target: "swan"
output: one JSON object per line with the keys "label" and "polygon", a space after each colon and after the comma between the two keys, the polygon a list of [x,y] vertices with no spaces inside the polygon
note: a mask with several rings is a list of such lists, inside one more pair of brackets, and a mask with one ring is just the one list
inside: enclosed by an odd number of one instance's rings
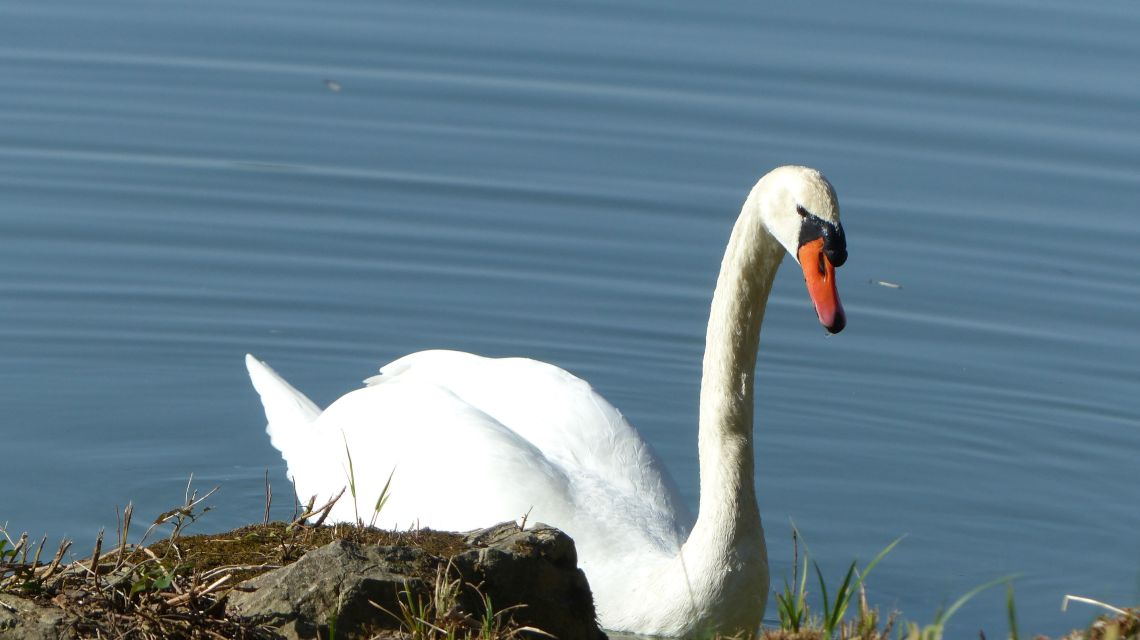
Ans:
{"label": "swan", "polygon": [[785,250],[800,264],[818,318],[828,333],[838,333],[847,323],[836,289],[835,270],[847,257],[835,189],[817,169],[785,165],[768,172],[750,191],[729,239],[712,300],[701,383],[698,436],[700,494],[698,516],[693,520],[656,455],[619,411],[582,380],[556,366],[524,358],[489,358],[455,351],[429,350],[399,358],[322,411],[259,359],[246,355],[248,371],[264,406],[272,445],[281,452],[300,499],[326,499],[353,483],[356,498],[339,500],[329,516],[336,521],[372,520],[373,507],[386,486],[388,497],[376,521],[383,527],[429,526],[441,530],[469,530],[523,517],[556,526],[574,538],[580,562],[593,591],[600,625],[608,630],[662,636],[753,633],[761,626],[769,585],[766,548],[754,485],[753,385],[760,327],[771,285]]}

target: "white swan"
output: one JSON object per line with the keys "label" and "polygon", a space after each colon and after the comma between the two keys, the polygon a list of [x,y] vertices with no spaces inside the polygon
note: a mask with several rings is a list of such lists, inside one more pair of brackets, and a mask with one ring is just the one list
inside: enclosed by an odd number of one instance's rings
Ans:
{"label": "white swan", "polygon": [[563,529],[576,541],[580,562],[593,590],[601,626],[610,630],[669,636],[756,631],[764,613],[769,582],[765,544],[755,492],[752,431],[754,370],[760,328],[769,291],[785,249],[799,260],[820,321],[832,334],[844,328],[845,318],[836,292],[834,270],[847,256],[834,189],[817,170],[789,165],[769,172],[751,190],[731,235],[712,300],[701,386],[699,428],[700,496],[698,517],[693,521],[655,455],[623,416],[583,380],[553,365],[522,358],[493,359],[452,351],[424,351],[400,358],[322,411],[263,363],[247,355],[249,373],[265,407],[272,444],[281,451],[301,499],[330,497],[350,483],[346,447],[351,453],[357,500],[342,499],[331,514],[338,521],[370,520],[372,508],[390,476],[389,499],[378,516],[382,527],[419,525],[448,530],[467,530],[528,516]]}

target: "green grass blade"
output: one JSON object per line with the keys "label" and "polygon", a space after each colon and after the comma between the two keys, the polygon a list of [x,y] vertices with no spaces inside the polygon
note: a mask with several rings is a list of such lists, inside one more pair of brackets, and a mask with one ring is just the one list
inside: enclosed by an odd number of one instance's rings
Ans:
{"label": "green grass blade", "polygon": [[836,593],[834,607],[829,618],[825,622],[825,633],[832,636],[839,626],[843,618],[852,594],[851,586],[851,582],[856,570],[856,563],[853,561],[850,565],[842,582]]}
{"label": "green grass blade", "polygon": [[395,468],[394,466],[379,495],[374,510],[377,515],[379,513],[388,500],[389,496],[389,491],[392,479],[394,475]]}
{"label": "green grass blade", "polygon": [[[806,601],[806,583],[809,575],[808,564],[809,551],[807,545],[793,520],[789,518],[792,531],[795,554],[793,562],[793,575],[792,584],[795,590],[786,595],[790,604],[789,613],[794,623],[792,630],[798,632],[809,617]],[[799,560],[799,547],[801,543],[805,547],[801,564]]]}
{"label": "green grass blade", "polygon": [[876,565],[892,551],[906,536],[905,534],[897,538],[880,552],[863,570],[858,580],[860,584],[869,575]]}
{"label": "green grass blade", "polygon": [[795,632],[799,632],[805,616],[803,609],[803,598],[798,598],[785,576],[783,592],[776,595],[781,630]]}
{"label": "green grass blade", "polygon": [[821,570],[817,562],[812,561],[818,578],[821,591],[822,604],[824,612],[824,620],[830,618],[831,609],[825,581]]}
{"label": "green grass blade", "polygon": [[1009,619],[1010,631],[1010,640],[1019,640],[1019,633],[1017,623],[1016,612],[1014,598],[1014,592],[1012,582],[1007,582],[1007,611]]}
{"label": "green grass blade", "polygon": [[935,625],[941,628],[954,614],[959,609],[971,599],[978,594],[996,585],[1004,582],[1009,583],[1021,574],[1011,574],[986,583],[972,589],[960,597],[948,608],[937,616],[935,621]]}
{"label": "green grass blade", "polygon": [[803,608],[806,601],[806,584],[808,573],[808,556],[806,546],[801,570],[800,571],[800,583],[798,589],[798,599],[800,603],[800,607]]}
{"label": "green grass blade", "polygon": [[348,445],[346,437],[342,430],[342,439],[344,440],[346,456],[348,461],[349,489],[353,501],[354,513],[356,523],[359,527],[362,523],[359,514],[355,482],[355,476],[353,463],[350,450]]}
{"label": "green grass blade", "polygon": [[784,583],[783,593],[777,592],[776,596],[777,604],[777,612],[781,623],[780,628],[783,630],[790,630],[795,631],[792,628],[790,605],[790,587],[785,576]]}
{"label": "green grass blade", "polygon": [[351,496],[355,499],[356,498],[355,477],[353,463],[350,450],[346,438],[342,431],[342,438],[344,441],[346,455],[348,463],[349,487]]}

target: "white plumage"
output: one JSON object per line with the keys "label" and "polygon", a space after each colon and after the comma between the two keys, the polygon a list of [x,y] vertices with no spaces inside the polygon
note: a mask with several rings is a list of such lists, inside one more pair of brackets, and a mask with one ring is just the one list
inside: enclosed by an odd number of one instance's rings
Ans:
{"label": "white plumage", "polygon": [[748,197],[729,243],[713,302],[705,355],[700,432],[701,512],[694,523],[658,459],[622,414],[584,381],[555,366],[524,358],[493,359],[454,351],[425,351],[402,357],[322,411],[261,361],[247,355],[248,370],[265,407],[272,444],[281,451],[300,498],[328,499],[349,484],[348,450],[351,454],[357,500],[344,496],[330,514],[335,521],[370,520],[377,498],[390,477],[389,497],[378,517],[379,526],[469,530],[523,517],[557,526],[572,536],[594,593],[601,624],[608,629],[670,636],[755,630],[763,613],[768,582],[766,555],[752,480],[752,378],[763,307],[784,248],[798,247],[799,205],[838,225],[838,207],[830,186],[816,170],[785,166],[766,175]]}

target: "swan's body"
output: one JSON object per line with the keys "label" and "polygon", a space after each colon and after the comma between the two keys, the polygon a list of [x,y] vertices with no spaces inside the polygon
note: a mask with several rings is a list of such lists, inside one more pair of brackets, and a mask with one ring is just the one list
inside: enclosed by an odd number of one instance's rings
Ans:
{"label": "swan's body", "polygon": [[330,514],[336,520],[370,520],[375,502],[391,476],[388,499],[378,517],[380,526],[428,526],[439,529],[468,530],[522,517],[560,527],[576,541],[581,566],[590,581],[602,626],[614,630],[672,636],[756,630],[764,612],[769,579],[763,533],[753,485],[752,401],[754,368],[764,304],[785,249],[799,256],[821,320],[832,332],[842,329],[844,318],[835,293],[833,264],[841,264],[846,255],[834,192],[819,172],[801,167],[782,167],[766,175],[749,194],[730,239],[713,299],[702,378],[699,441],[701,495],[699,517],[693,521],[657,458],[624,417],[586,383],[556,366],[521,358],[493,359],[453,351],[424,351],[390,362],[361,389],[348,393],[322,412],[258,359],[246,357],[252,380],[265,405],[272,444],[282,452],[301,499],[331,497],[350,483],[347,450],[351,452],[356,500],[342,499]]}

